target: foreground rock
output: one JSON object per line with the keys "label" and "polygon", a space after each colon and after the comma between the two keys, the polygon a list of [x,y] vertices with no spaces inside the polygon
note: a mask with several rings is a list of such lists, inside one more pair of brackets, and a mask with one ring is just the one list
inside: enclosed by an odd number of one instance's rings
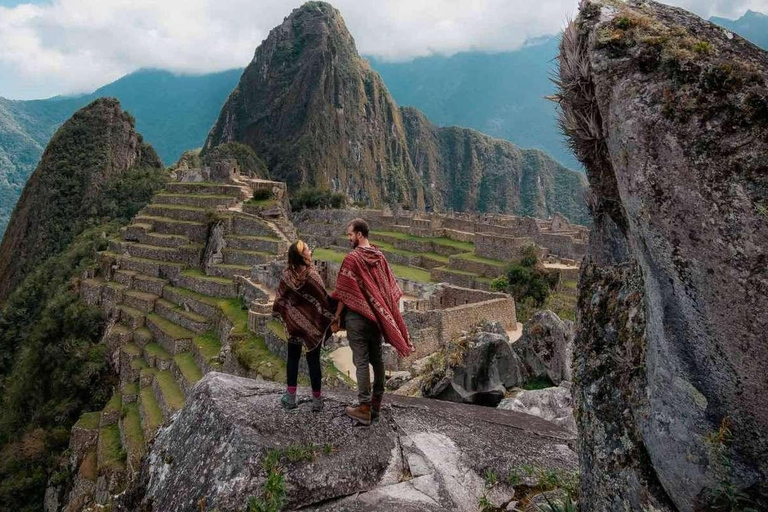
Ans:
{"label": "foreground rock", "polygon": [[[311,413],[309,403],[301,403],[297,411],[283,412],[278,404],[282,388],[273,384],[210,372],[196,385],[187,403],[169,427],[159,433],[136,481],[119,500],[118,510],[154,510],[167,512],[187,510],[242,510],[249,498],[262,499],[272,457],[283,477],[284,508],[314,507],[324,510],[476,510],[482,497],[503,508],[515,498],[514,489],[502,477],[522,467],[534,467],[567,474],[576,468],[576,455],[566,445],[574,436],[552,423],[525,414],[423,399],[388,396],[381,419],[369,428],[355,426],[344,414],[343,407],[354,400],[352,395],[334,394],[327,397],[323,413]],[[488,488],[483,476],[489,472],[502,476],[498,485]]]}
{"label": "foreground rock", "polygon": [[424,397],[461,403],[468,403],[496,407],[509,389],[523,384],[527,378],[527,374],[517,355],[512,349],[507,336],[500,324],[494,323],[484,326],[455,343],[448,346],[444,353],[440,353],[432,358],[432,367],[422,379],[421,392]]}
{"label": "foreground rock", "polygon": [[560,59],[562,123],[587,171],[591,187],[594,224],[589,254],[582,266],[574,373],[582,474],[581,505],[588,510],[654,510],[768,509],[768,400],[765,393],[768,362],[768,254],[768,54],[734,34],[679,9],[651,2],[584,1],[579,15],[564,33]]}
{"label": "foreground rock", "polygon": [[543,418],[559,425],[576,435],[577,429],[575,419],[573,415],[573,404],[571,392],[571,382],[563,381],[560,386],[534,390],[521,390],[509,398],[502,400],[498,407],[500,409],[522,412]]}
{"label": "foreground rock", "polygon": [[534,314],[529,321],[525,323],[522,336],[512,347],[523,362],[530,378],[547,377],[555,384],[572,380],[572,365],[574,334],[573,323],[568,320],[561,320],[553,311],[543,310]]}

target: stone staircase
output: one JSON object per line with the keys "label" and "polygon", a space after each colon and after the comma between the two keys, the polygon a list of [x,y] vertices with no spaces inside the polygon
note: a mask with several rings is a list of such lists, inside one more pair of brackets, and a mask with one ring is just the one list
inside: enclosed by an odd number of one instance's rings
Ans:
{"label": "stone staircase", "polygon": [[[99,253],[99,275],[82,280],[81,295],[88,303],[100,305],[112,320],[104,338],[120,379],[112,401],[99,413],[86,413],[73,431],[88,430],[89,446],[79,448],[82,461],[87,456],[95,468],[94,486],[110,492],[92,492],[89,499],[98,500],[120,492],[124,482],[134,477],[147,443],[162,424],[183,406],[187,394],[205,373],[216,370],[245,376],[284,379],[284,362],[269,352],[262,337],[248,329],[248,305],[242,296],[258,299],[264,308],[271,291],[250,282],[251,267],[284,257],[289,242],[282,229],[276,228],[274,217],[268,220],[239,211],[238,206],[253,194],[242,184],[170,182],[122,231],[119,239],[109,240],[108,250]],[[219,262],[205,262],[203,258],[213,224],[222,227],[224,242]],[[93,415],[99,415],[98,427],[93,426]],[[115,453],[126,455],[117,462]],[[251,284],[247,293],[242,287]]]}

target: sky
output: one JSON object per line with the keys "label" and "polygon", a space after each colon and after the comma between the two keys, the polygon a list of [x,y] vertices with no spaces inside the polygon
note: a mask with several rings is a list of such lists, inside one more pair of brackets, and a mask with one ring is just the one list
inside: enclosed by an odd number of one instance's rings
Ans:
{"label": "sky", "polygon": [[[89,92],[140,68],[159,68],[181,73],[206,73],[246,66],[252,58],[256,47],[302,0],[36,0],[0,0],[0,96],[12,99],[30,99]],[[463,51],[510,51],[520,48],[526,40],[558,33],[576,10],[579,0],[368,0],[332,0],[332,4],[341,11],[360,53],[391,61],[405,61],[433,54],[451,55]],[[717,16],[736,19],[749,9],[768,13],[768,0],[667,0],[706,18]]]}

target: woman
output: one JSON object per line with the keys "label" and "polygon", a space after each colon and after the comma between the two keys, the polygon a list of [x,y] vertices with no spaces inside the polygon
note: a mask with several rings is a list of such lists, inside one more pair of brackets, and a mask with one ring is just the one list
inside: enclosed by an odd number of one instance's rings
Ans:
{"label": "woman", "polygon": [[312,411],[322,411],[320,351],[323,343],[331,334],[330,325],[333,319],[335,306],[326,291],[322,279],[312,265],[312,254],[309,248],[303,241],[299,240],[290,246],[287,254],[288,264],[281,278],[273,307],[273,315],[281,317],[288,335],[287,379],[287,390],[281,400],[282,406],[286,409],[296,409],[296,394],[299,363],[303,346],[306,350],[306,359],[309,371],[313,397]]}

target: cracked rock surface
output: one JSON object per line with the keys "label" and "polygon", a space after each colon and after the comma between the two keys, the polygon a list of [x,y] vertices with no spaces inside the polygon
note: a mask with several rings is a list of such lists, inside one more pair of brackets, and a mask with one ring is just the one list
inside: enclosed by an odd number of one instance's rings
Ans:
{"label": "cracked rock surface", "polygon": [[300,397],[298,409],[284,412],[278,403],[284,388],[274,384],[213,372],[196,384],[185,406],[158,435],[138,477],[118,501],[117,510],[198,511],[202,502],[209,510],[242,510],[250,497],[261,497],[268,474],[262,463],[269,451],[280,450],[283,454],[298,446],[315,446],[312,458],[294,461],[284,457],[280,462],[286,495],[285,509],[370,511],[383,510],[476,510],[482,497],[503,508],[514,498],[514,489],[502,482],[488,490],[483,476],[489,471],[505,476],[513,468],[529,466],[558,471],[574,471],[577,466],[577,456],[568,446],[575,436],[555,424],[527,414],[432,400],[386,395],[381,418],[369,427],[356,426],[344,413],[344,406],[354,402],[353,393],[327,393],[323,412],[313,414],[308,397]]}

